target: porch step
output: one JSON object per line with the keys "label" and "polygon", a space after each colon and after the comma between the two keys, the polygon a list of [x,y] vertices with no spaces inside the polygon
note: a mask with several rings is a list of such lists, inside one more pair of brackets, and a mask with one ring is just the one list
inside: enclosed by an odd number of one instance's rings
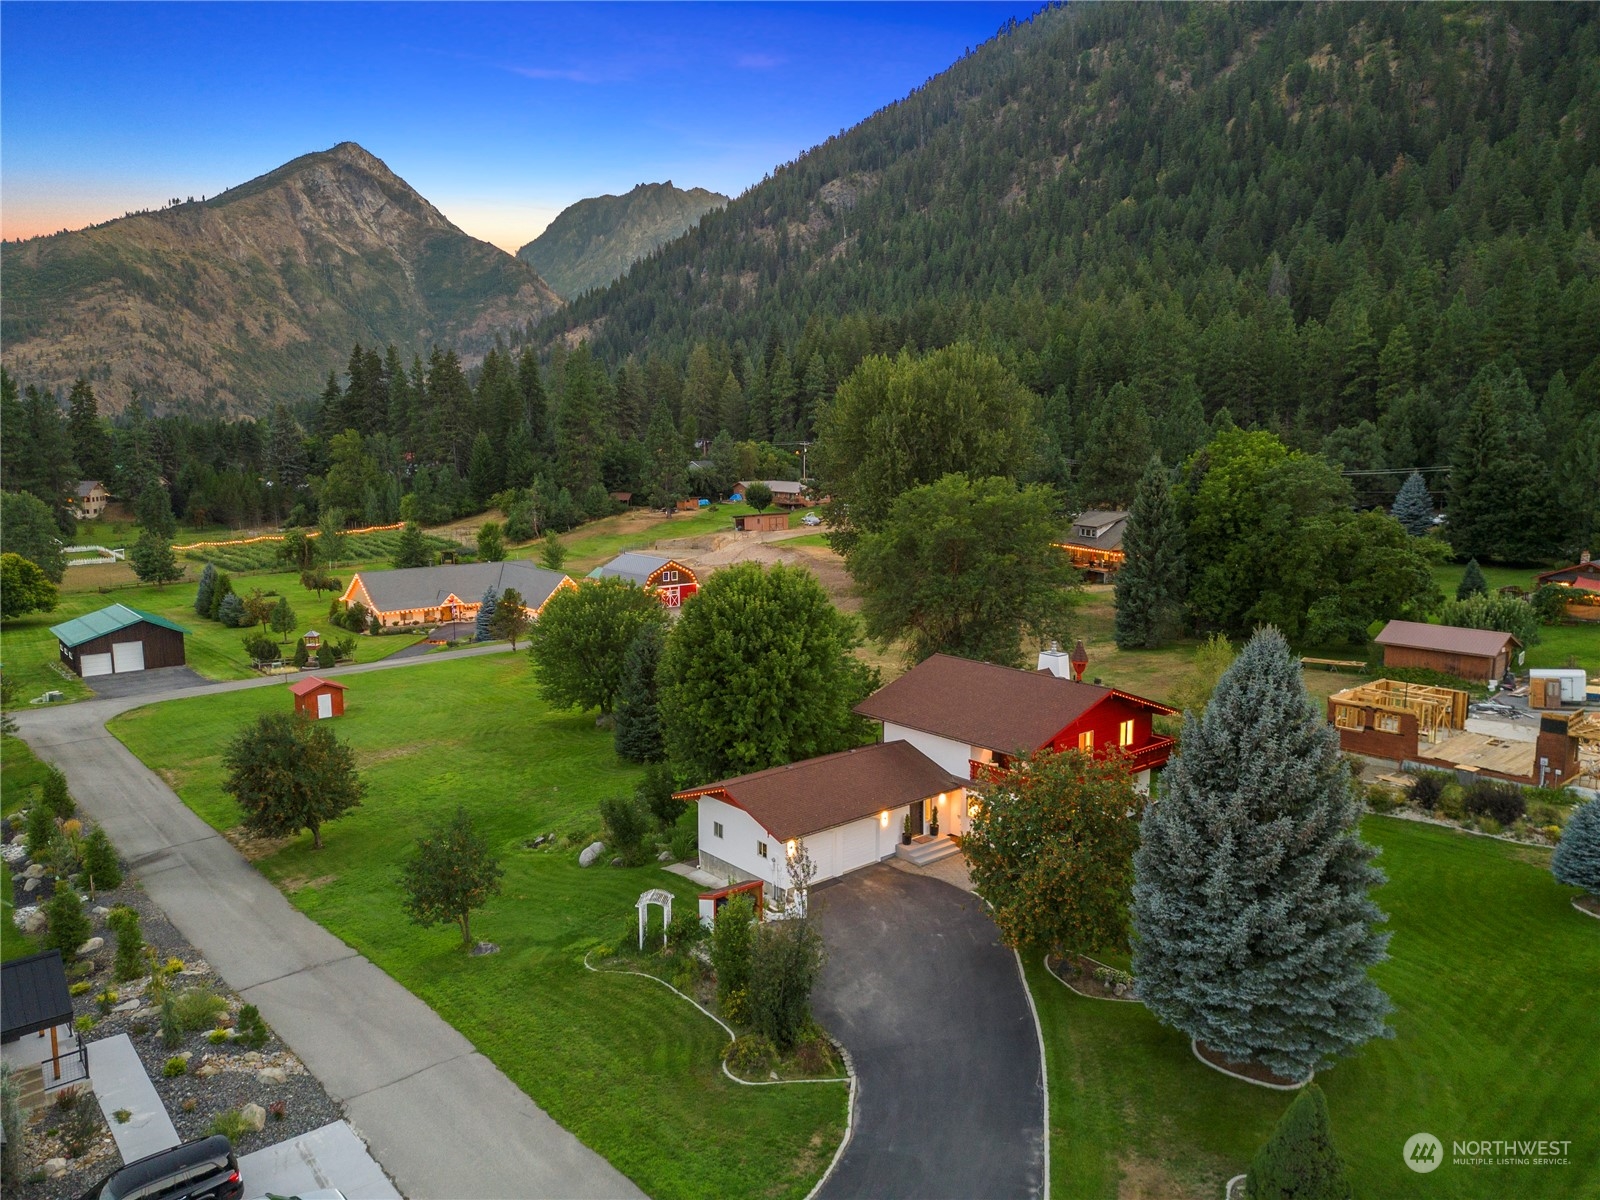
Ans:
{"label": "porch step", "polygon": [[23,1108],[30,1111],[42,1106],[46,1101],[43,1073],[39,1063],[13,1068],[13,1078],[19,1088],[20,1102]]}
{"label": "porch step", "polygon": [[910,844],[898,844],[895,850],[896,856],[917,866],[927,866],[959,853],[959,848],[953,839],[947,836],[937,836],[921,835],[914,838]]}

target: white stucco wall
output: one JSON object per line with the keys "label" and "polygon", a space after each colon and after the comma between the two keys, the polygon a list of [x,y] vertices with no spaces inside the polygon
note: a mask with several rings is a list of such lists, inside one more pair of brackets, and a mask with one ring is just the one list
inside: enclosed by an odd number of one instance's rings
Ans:
{"label": "white stucco wall", "polygon": [[[734,883],[757,878],[775,888],[787,890],[791,883],[787,870],[787,847],[743,810],[726,802],[707,797],[699,799],[699,844],[703,868],[718,876],[727,874],[706,860],[711,857],[741,873]],[[803,839],[816,866],[815,884],[893,855],[907,810],[902,807],[815,833]],[[756,846],[765,840],[769,856],[762,859]],[[715,825],[722,824],[722,837],[716,836]]]}
{"label": "white stucco wall", "polygon": [[884,726],[883,742],[902,741],[908,742],[935,763],[960,779],[971,778],[970,760],[978,756],[973,748],[963,743],[886,722]]}

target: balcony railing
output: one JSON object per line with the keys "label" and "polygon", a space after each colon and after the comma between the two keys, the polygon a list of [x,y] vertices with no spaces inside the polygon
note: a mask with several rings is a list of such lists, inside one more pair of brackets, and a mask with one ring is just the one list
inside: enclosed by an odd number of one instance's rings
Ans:
{"label": "balcony railing", "polygon": [[[1176,743],[1175,738],[1164,736],[1154,738],[1143,746],[1131,749],[1112,747],[1109,753],[1119,755],[1133,774],[1164,765]],[[1010,764],[969,759],[969,779],[979,783],[992,783],[1002,779]]]}

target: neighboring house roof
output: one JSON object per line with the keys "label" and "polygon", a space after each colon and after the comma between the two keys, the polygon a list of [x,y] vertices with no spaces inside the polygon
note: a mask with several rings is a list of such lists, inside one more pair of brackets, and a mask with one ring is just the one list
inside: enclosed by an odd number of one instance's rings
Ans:
{"label": "neighboring house roof", "polygon": [[1177,710],[1153,701],[1114,689],[1063,679],[1047,672],[1021,670],[939,654],[926,660],[854,707],[857,714],[1004,754],[1030,752],[1049,743],[1059,733],[1107,697],[1116,696],[1159,713],[1172,714]]}
{"label": "neighboring house roof", "polygon": [[1585,575],[1576,577],[1570,581],[1570,586],[1585,590],[1600,591],[1600,576],[1589,576]]}
{"label": "neighboring house roof", "polygon": [[1129,513],[1122,511],[1090,510],[1078,515],[1072,523],[1072,528],[1061,544],[1105,551],[1120,549],[1125,532]]}
{"label": "neighboring house roof", "polygon": [[1522,644],[1513,635],[1504,632],[1395,620],[1391,620],[1373,640],[1381,645],[1493,658],[1503,650],[1508,642]]}
{"label": "neighboring house roof", "polygon": [[60,950],[54,949],[6,962],[0,970],[0,1012],[3,1016],[0,1040],[8,1042],[29,1034],[73,1021],[73,1006]]}
{"label": "neighboring house roof", "polygon": [[1584,580],[1600,581],[1600,563],[1591,560],[1543,573],[1537,576],[1536,581],[1541,584],[1550,583],[1568,583],[1578,586],[1585,586]]}
{"label": "neighboring house roof", "polygon": [[741,490],[747,489],[752,483],[759,482],[764,483],[775,495],[804,493],[805,485],[802,481],[764,480],[757,481],[752,480],[748,481],[740,481],[737,486]]}
{"label": "neighboring house roof", "polygon": [[652,574],[674,561],[666,557],[636,552],[626,552],[595,568],[589,573],[588,578],[623,578],[642,586],[646,586]]}
{"label": "neighboring house roof", "polygon": [[73,647],[144,622],[187,635],[191,631],[162,617],[120,604],[113,605],[49,628],[63,645]]}
{"label": "neighboring house roof", "polygon": [[303,696],[321,688],[330,687],[348,691],[348,686],[339,682],[314,676],[309,676],[289,686],[289,691],[296,696]]}
{"label": "neighboring house roof", "polygon": [[688,464],[690,470],[706,471],[714,469],[716,465],[715,460],[705,459],[691,459]]}
{"label": "neighboring house roof", "polygon": [[74,490],[74,495],[79,499],[88,499],[96,489],[105,490],[100,480],[80,480]]}
{"label": "neighboring house roof", "polygon": [[357,573],[344,595],[347,601],[358,582],[378,612],[426,609],[436,607],[453,595],[463,603],[476,604],[490,587],[500,594],[513,587],[520,593],[527,608],[538,609],[568,577],[562,573],[543,569],[524,561],[509,560],[496,563],[451,564],[427,567]]}
{"label": "neighboring house roof", "polygon": [[937,793],[966,787],[969,783],[938,766],[908,742],[888,741],[733,778],[676,794],[678,799],[716,798],[745,810],[777,839],[785,841],[917,802]]}

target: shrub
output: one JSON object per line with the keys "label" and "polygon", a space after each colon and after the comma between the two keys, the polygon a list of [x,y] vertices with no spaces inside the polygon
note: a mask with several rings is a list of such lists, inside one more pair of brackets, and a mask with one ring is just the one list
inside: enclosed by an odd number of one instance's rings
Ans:
{"label": "shrub", "polygon": [[270,1031],[261,1016],[257,1007],[253,1005],[244,1005],[239,1012],[236,1034],[236,1040],[251,1049],[260,1049],[267,1041]]}
{"label": "shrub", "polygon": [[100,1124],[97,1105],[86,1101],[72,1104],[62,1125],[62,1138],[67,1156],[75,1159],[83,1156],[91,1147]]}
{"label": "shrub", "polygon": [[112,1007],[118,1003],[119,995],[115,990],[108,988],[95,995],[95,1003],[102,1014],[108,1013]]}
{"label": "shrub", "polygon": [[1475,815],[1486,815],[1502,826],[1510,825],[1524,816],[1526,811],[1526,803],[1519,788],[1514,785],[1482,780],[1474,783],[1466,792],[1464,798],[1464,810]]}
{"label": "shrub", "polygon": [[273,1121],[280,1122],[286,1120],[287,1104],[285,1100],[280,1099],[270,1103],[267,1107],[268,1114]]}
{"label": "shrub", "polygon": [[1353,1194],[1342,1162],[1333,1144],[1325,1099],[1315,1084],[1310,1084],[1296,1096],[1272,1134],[1250,1163],[1245,1189],[1248,1200],[1348,1200]]}
{"label": "shrub", "polygon": [[1441,790],[1435,810],[1439,816],[1453,820],[1460,820],[1465,814],[1465,791],[1459,784],[1449,783]]}
{"label": "shrub", "polygon": [[1366,789],[1366,805],[1369,811],[1376,813],[1388,813],[1392,811],[1398,806],[1398,802],[1393,792],[1389,789],[1381,786],[1373,785]]}
{"label": "shrub", "polygon": [[59,1090],[52,1099],[54,1107],[63,1113],[73,1111],[78,1105],[82,1097],[82,1089],[76,1085],[70,1085]]}
{"label": "shrub", "polygon": [[88,884],[92,892],[96,890],[113,890],[121,885],[122,875],[114,847],[102,828],[96,827],[84,841],[82,861]]}
{"label": "shrub", "polygon": [[91,1032],[98,1022],[98,1018],[91,1014],[86,1014],[76,1018],[73,1022],[73,1029],[80,1034],[87,1034]]}
{"label": "shrub", "polygon": [[27,1114],[21,1103],[21,1089],[13,1077],[11,1063],[0,1063],[0,1134],[0,1184],[9,1190],[17,1187],[21,1180],[21,1164],[27,1157],[27,1143],[29,1132]]}
{"label": "shrub", "polygon": [[133,910],[124,906],[117,906],[107,915],[107,923],[116,937],[116,946],[113,968],[113,977],[120,982],[126,982],[137,978],[144,973],[144,947],[138,914]]}
{"label": "shrub", "polygon": [[92,926],[80,899],[70,888],[61,887],[45,907],[47,930],[41,944],[44,949],[59,948],[64,962],[71,964],[76,960],[78,949],[92,936]]}
{"label": "shrub", "polygon": [[183,1026],[178,1014],[174,997],[167,995],[162,1001],[160,1009],[160,1024],[162,1041],[169,1050],[175,1048],[183,1041]]}
{"label": "shrub", "polygon": [[185,1075],[188,1069],[187,1060],[180,1056],[173,1056],[166,1060],[163,1067],[163,1076],[169,1078]]}
{"label": "shrub", "polygon": [[207,1134],[225,1136],[235,1147],[246,1136],[253,1131],[250,1123],[238,1109],[233,1109],[215,1115],[207,1128]]}
{"label": "shrub", "polygon": [[184,990],[172,1000],[178,1022],[185,1032],[197,1032],[212,1027],[217,1015],[226,1010],[227,1004],[222,998],[204,987],[192,987]]}
{"label": "shrub", "polygon": [[666,763],[656,763],[648,766],[635,791],[635,801],[649,813],[657,827],[663,830],[672,830],[680,817],[696,807],[684,801],[674,799],[675,785],[671,768]]}
{"label": "shrub", "polygon": [[192,1097],[187,1097],[182,1102],[181,1107],[183,1112],[190,1114],[196,1111],[197,1105],[196,1099]]}
{"label": "shrub", "polygon": [[1093,974],[1094,979],[1109,987],[1131,987],[1135,981],[1134,976],[1129,972],[1107,966],[1099,966],[1094,969]]}
{"label": "shrub", "polygon": [[636,859],[641,852],[643,839],[651,830],[651,821],[648,814],[633,798],[615,797],[602,800],[599,807],[609,844],[626,859]]}
{"label": "shrub", "polygon": [[742,1075],[761,1075],[770,1072],[776,1056],[776,1049],[768,1038],[760,1034],[751,1034],[737,1039],[730,1044],[725,1058],[731,1070]]}
{"label": "shrub", "polygon": [[674,916],[667,930],[667,940],[669,945],[678,951],[686,951],[707,938],[709,933],[696,911],[680,910]]}
{"label": "shrub", "polygon": [[51,812],[56,818],[64,821],[73,816],[76,808],[74,800],[70,794],[65,776],[54,764],[46,766],[46,773],[42,787],[42,805]]}
{"label": "shrub", "polygon": [[806,919],[764,923],[757,927],[751,970],[751,1023],[784,1052],[791,1050],[811,1019],[809,1004],[810,996],[824,959],[821,938]]}
{"label": "shrub", "polygon": [[181,972],[185,969],[185,965],[182,959],[175,956],[171,956],[165,962],[165,970],[172,975]]}
{"label": "shrub", "polygon": [[747,987],[733,988],[721,1001],[724,1016],[734,1025],[746,1025],[750,1022],[751,1008],[750,992]]}
{"label": "shrub", "polygon": [[211,1030],[207,1035],[207,1043],[214,1045],[221,1044],[227,1042],[230,1036],[229,1030],[220,1028]]}
{"label": "shrub", "polygon": [[74,997],[86,994],[92,989],[93,985],[90,981],[85,980],[72,983],[69,987],[69,994]]}
{"label": "shrub", "polygon": [[1408,794],[1411,803],[1427,812],[1434,812],[1444,788],[1450,783],[1450,777],[1443,772],[1431,771],[1423,771],[1418,774],[1415,783]]}
{"label": "shrub", "polygon": [[711,962],[717,977],[717,999],[732,1018],[731,998],[734,992],[749,993],[754,943],[755,906],[748,895],[739,895],[728,901],[716,914],[711,941]]}
{"label": "shrub", "polygon": [[28,858],[34,861],[41,861],[55,838],[58,830],[55,818],[48,806],[41,802],[36,802],[28,811],[25,823],[25,845]]}
{"label": "shrub", "polygon": [[698,847],[698,811],[692,808],[679,816],[671,830],[669,849],[675,861],[683,861],[696,856]]}
{"label": "shrub", "polygon": [[832,1066],[833,1057],[831,1047],[824,1036],[818,1031],[813,1030],[798,1042],[794,1055],[795,1066],[803,1073],[810,1076],[818,1076],[829,1072]]}

